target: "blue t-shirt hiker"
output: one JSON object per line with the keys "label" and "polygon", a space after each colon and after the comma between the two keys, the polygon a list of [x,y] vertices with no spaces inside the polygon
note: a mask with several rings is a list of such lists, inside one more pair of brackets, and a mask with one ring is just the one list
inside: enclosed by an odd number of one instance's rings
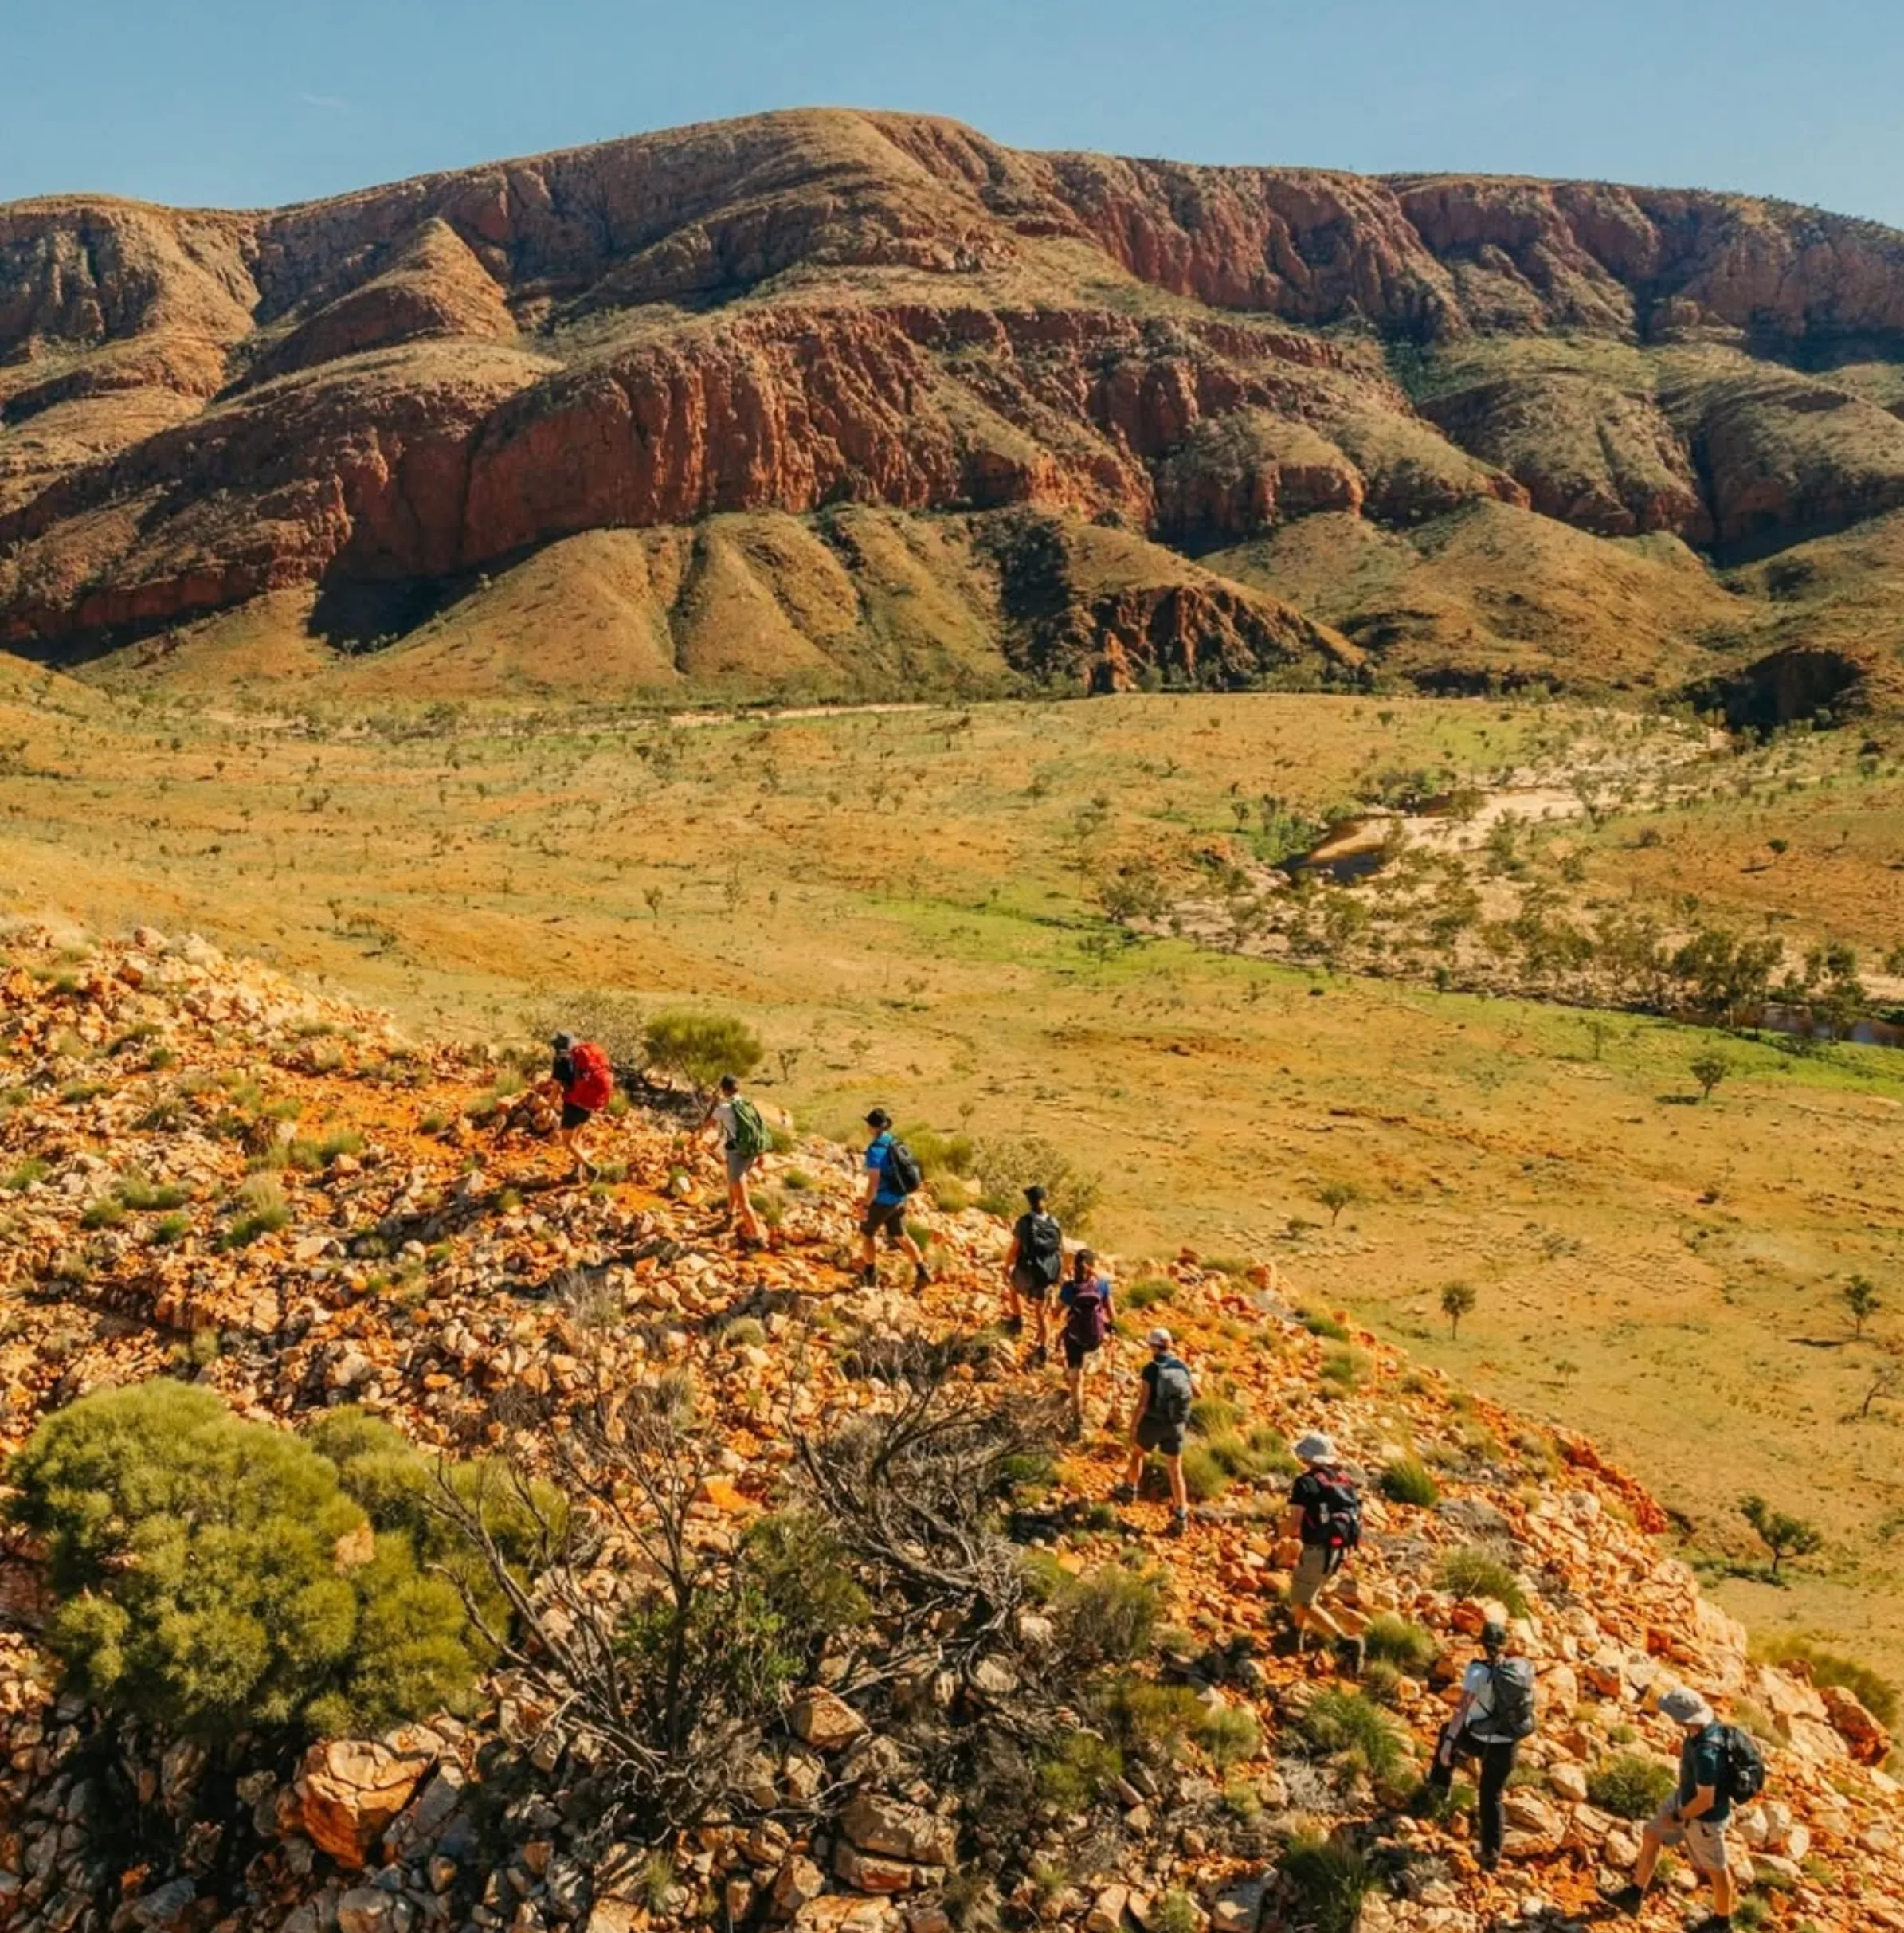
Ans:
{"label": "blue t-shirt hiker", "polygon": [[923,1177],[909,1148],[893,1135],[891,1117],[883,1108],[875,1108],[864,1118],[873,1134],[864,1156],[865,1190],[861,1202],[861,1284],[868,1287],[877,1285],[877,1241],[883,1233],[889,1246],[898,1247],[914,1264],[915,1288],[923,1288],[931,1280],[922,1251],[905,1226],[909,1198],[919,1190]]}

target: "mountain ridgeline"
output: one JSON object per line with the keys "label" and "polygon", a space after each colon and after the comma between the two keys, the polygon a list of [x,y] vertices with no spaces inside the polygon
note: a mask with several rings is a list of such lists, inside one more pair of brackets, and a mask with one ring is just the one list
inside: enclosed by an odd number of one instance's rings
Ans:
{"label": "mountain ridgeline", "polygon": [[1904,237],[1873,224],[1736,195],[1457,176],[1392,178],[1017,152],[940,120],[830,110],[766,115],[462,171],[273,211],[178,210],[89,196],[0,206],[0,645],[29,657],[167,672],[211,629],[227,666],[412,692],[981,688],[1006,679],[1090,688],[1387,677],[1457,692],[1538,684],[1695,696],[1757,720],[1898,700],[1904,549]]}

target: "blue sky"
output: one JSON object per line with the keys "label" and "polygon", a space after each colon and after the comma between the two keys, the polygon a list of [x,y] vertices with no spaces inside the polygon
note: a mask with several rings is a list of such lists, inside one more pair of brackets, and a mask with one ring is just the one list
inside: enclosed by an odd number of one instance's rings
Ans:
{"label": "blue sky", "polygon": [[1896,100],[1904,59],[1904,7],[1894,0],[0,0],[0,199],[84,188],[185,203],[255,206],[334,193],[427,171],[778,106],[821,104],[902,108],[952,115],[1017,145],[1084,147],[1201,160],[1565,174],[1771,193],[1904,225],[1904,119]]}

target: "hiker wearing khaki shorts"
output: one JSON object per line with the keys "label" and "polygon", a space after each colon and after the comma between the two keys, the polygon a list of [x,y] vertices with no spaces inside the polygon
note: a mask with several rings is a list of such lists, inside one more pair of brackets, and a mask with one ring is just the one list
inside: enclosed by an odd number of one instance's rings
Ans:
{"label": "hiker wearing khaki shorts", "polygon": [[1318,1433],[1304,1437],[1295,1445],[1294,1453],[1305,1468],[1292,1487],[1283,1528],[1284,1538],[1300,1541],[1300,1555],[1291,1577],[1288,1601],[1300,1653],[1312,1633],[1335,1641],[1351,1668],[1359,1672],[1363,1660],[1362,1639],[1347,1629],[1318,1602],[1339,1574],[1342,1560],[1360,1539],[1360,1504],[1354,1483],[1338,1462],[1332,1440]]}
{"label": "hiker wearing khaki shorts", "polygon": [[1682,1849],[1697,1873],[1712,1884],[1714,1911],[1695,1929],[1695,1933],[1727,1933],[1737,1892],[1731,1872],[1726,1833],[1732,1804],[1722,1728],[1706,1700],[1687,1688],[1675,1688],[1660,1698],[1659,1711],[1682,1730],[1680,1778],[1674,1792],[1643,1830],[1641,1853],[1631,1883],[1612,1902],[1628,1911],[1636,1911],[1651,1884],[1663,1849]]}

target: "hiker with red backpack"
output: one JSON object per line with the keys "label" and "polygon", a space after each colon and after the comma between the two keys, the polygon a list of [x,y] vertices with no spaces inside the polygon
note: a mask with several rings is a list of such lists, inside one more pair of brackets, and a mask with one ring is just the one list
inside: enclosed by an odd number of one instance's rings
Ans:
{"label": "hiker with red backpack", "polygon": [[559,1140],[574,1161],[576,1175],[591,1178],[596,1171],[582,1147],[582,1135],[596,1115],[608,1104],[613,1094],[613,1072],[606,1053],[597,1044],[560,1031],[552,1037],[551,1080],[559,1089],[562,1107]]}
{"label": "hiker with red backpack", "polygon": [[1171,1331],[1161,1327],[1149,1332],[1150,1360],[1141,1372],[1139,1391],[1130,1423],[1130,1452],[1124,1480],[1112,1493],[1119,1503],[1134,1502],[1139,1489],[1146,1455],[1153,1452],[1164,1457],[1173,1500],[1171,1534],[1181,1535],[1188,1526],[1188,1496],[1181,1458],[1196,1390],[1195,1380],[1187,1365],[1174,1352]]}
{"label": "hiker with red backpack", "polygon": [[1059,1293],[1059,1302],[1066,1312],[1060,1333],[1074,1431],[1081,1433],[1084,1426],[1083,1379],[1091,1359],[1103,1350],[1113,1329],[1112,1286],[1109,1277],[1098,1270],[1094,1251],[1082,1248],[1075,1254],[1071,1276]]}
{"label": "hiker with red backpack", "polygon": [[1293,1484],[1283,1528],[1285,1538],[1300,1542],[1300,1555],[1291,1578],[1288,1599],[1300,1655],[1311,1632],[1332,1638],[1342,1649],[1353,1671],[1359,1673],[1364,1658],[1363,1639],[1347,1630],[1317,1602],[1335,1580],[1349,1555],[1360,1544],[1363,1518],[1359,1491],[1350,1473],[1338,1462],[1334,1444],[1327,1436],[1315,1433],[1295,1444],[1293,1453],[1305,1468]]}
{"label": "hiker with red backpack", "polygon": [[1504,1792],[1514,1768],[1520,1743],[1537,1729],[1537,1702],[1534,1667],[1526,1658],[1506,1656],[1510,1633],[1505,1618],[1489,1616],[1480,1633],[1483,1657],[1466,1668],[1460,1700],[1442,1732],[1424,1784],[1432,1792],[1448,1793],[1458,1758],[1473,1757],[1479,1765],[1479,1864],[1483,1872],[1493,1872],[1499,1864],[1506,1827]]}
{"label": "hiker with red backpack", "polygon": [[1052,1294],[1064,1277],[1064,1238],[1060,1224],[1045,1208],[1045,1189],[1034,1183],[1023,1190],[1028,1210],[1017,1219],[1004,1265],[1006,1279],[1012,1292],[1013,1310],[1005,1325],[1008,1333],[1018,1334],[1023,1330],[1024,1307],[1028,1304],[1034,1312],[1036,1339],[1032,1362],[1040,1366],[1047,1360],[1048,1312]]}
{"label": "hiker with red backpack", "polygon": [[771,1135],[757,1106],[741,1092],[737,1076],[723,1074],[701,1120],[697,1135],[715,1126],[721,1132],[727,1184],[727,1217],[737,1227],[742,1248],[761,1249],[767,1246],[766,1234],[751,1201],[748,1181],[762,1156],[771,1147]]}
{"label": "hiker with red backpack", "polygon": [[864,1159],[866,1186],[861,1206],[861,1286],[874,1287],[878,1282],[876,1241],[883,1233],[889,1246],[898,1246],[914,1265],[915,1288],[927,1286],[931,1278],[921,1249],[905,1226],[908,1199],[923,1186],[923,1170],[908,1147],[893,1134],[891,1117],[884,1109],[875,1107],[864,1119],[874,1134]]}

